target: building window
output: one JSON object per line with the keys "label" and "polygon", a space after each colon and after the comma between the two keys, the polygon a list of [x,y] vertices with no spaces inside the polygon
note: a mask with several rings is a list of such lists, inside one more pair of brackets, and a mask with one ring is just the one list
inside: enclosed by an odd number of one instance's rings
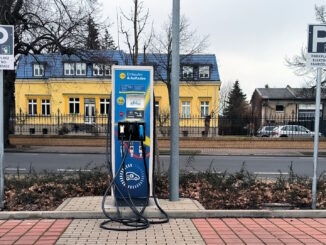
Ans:
{"label": "building window", "polygon": [[40,77],[44,76],[44,65],[42,64],[34,64],[33,67],[34,76],[36,77]]}
{"label": "building window", "polygon": [[159,101],[155,101],[155,115],[157,119],[159,116],[159,103],[160,105]]}
{"label": "building window", "polygon": [[42,99],[41,103],[42,115],[50,115],[50,100],[46,99]]}
{"label": "building window", "polygon": [[210,73],[210,67],[208,66],[200,66],[199,69],[199,78],[207,78],[208,80]]}
{"label": "building window", "polygon": [[64,63],[64,75],[68,76],[72,76],[75,75],[75,63]]}
{"label": "building window", "polygon": [[28,102],[28,114],[31,115],[37,115],[37,100],[35,99],[29,99]]}
{"label": "building window", "polygon": [[111,67],[110,65],[98,64],[93,64],[93,76],[111,76]]}
{"label": "building window", "polygon": [[276,112],[284,112],[284,106],[282,105],[276,105]]}
{"label": "building window", "polygon": [[109,113],[110,109],[110,99],[104,98],[106,99],[100,99],[100,114],[103,115],[107,115]]}
{"label": "building window", "polygon": [[86,74],[86,63],[76,63],[76,75],[79,76],[85,76]]}
{"label": "building window", "polygon": [[101,66],[102,65],[94,64],[93,65],[93,76],[103,76],[103,70]]}
{"label": "building window", "polygon": [[109,65],[104,65],[105,76],[111,76],[111,66]]}
{"label": "building window", "polygon": [[200,104],[200,115],[201,117],[205,117],[209,115],[209,101],[201,101]]}
{"label": "building window", "polygon": [[184,118],[190,118],[190,101],[182,101],[181,106],[181,117]]}
{"label": "building window", "polygon": [[79,114],[80,112],[80,102],[79,98],[69,98],[69,113],[72,114]]}
{"label": "building window", "polygon": [[191,66],[183,66],[182,70],[183,78],[186,79],[193,78],[193,67]]}

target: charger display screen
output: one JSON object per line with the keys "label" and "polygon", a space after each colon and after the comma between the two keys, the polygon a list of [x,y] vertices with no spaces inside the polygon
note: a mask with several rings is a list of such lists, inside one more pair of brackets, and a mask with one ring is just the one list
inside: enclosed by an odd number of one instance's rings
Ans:
{"label": "charger display screen", "polygon": [[145,99],[144,95],[132,94],[127,94],[126,99],[126,107],[128,108],[132,108],[143,109],[145,104]]}

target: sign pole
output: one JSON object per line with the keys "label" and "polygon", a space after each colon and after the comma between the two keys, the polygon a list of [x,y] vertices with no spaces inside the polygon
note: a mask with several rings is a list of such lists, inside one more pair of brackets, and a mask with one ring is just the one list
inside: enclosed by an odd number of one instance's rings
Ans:
{"label": "sign pole", "polygon": [[319,135],[319,131],[320,111],[320,105],[321,85],[321,79],[322,69],[320,66],[317,70],[316,92],[316,97],[315,118],[315,125],[314,130],[315,128],[314,137],[314,146],[313,167],[313,173],[312,194],[312,209],[316,209],[316,200],[317,180],[317,173],[318,155]]}
{"label": "sign pole", "polygon": [[169,178],[169,185],[170,195],[169,197],[170,201],[179,201],[179,80],[180,76],[179,69],[180,64],[179,49],[179,40],[180,4],[180,0],[173,0],[173,5],[172,28],[172,72],[171,76],[172,80],[171,89],[171,136],[170,149],[171,155],[170,155]]}
{"label": "sign pole", "polygon": [[4,137],[3,110],[3,87],[4,83],[3,70],[0,70],[0,208],[3,208],[4,206],[4,168],[3,164],[4,148]]}

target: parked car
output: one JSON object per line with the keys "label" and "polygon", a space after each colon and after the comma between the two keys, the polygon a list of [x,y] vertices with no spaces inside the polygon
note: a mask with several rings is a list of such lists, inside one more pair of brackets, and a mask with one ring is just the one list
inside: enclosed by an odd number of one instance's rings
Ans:
{"label": "parked car", "polygon": [[273,135],[273,131],[276,126],[264,126],[260,128],[257,132],[257,137],[269,137]]}
{"label": "parked car", "polygon": [[[273,129],[273,137],[313,137],[315,132],[311,131],[303,126],[299,125],[282,125],[284,126],[279,126]],[[322,136],[321,132],[320,134],[319,132],[319,136]]]}

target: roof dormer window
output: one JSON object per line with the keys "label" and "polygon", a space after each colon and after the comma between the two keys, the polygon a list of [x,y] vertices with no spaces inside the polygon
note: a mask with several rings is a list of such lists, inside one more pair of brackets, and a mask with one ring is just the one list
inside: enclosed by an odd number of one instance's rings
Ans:
{"label": "roof dormer window", "polygon": [[93,64],[93,76],[111,76],[111,65],[97,64]]}
{"label": "roof dormer window", "polygon": [[42,64],[34,64],[33,67],[33,73],[34,77],[43,77],[44,75],[44,65]]}
{"label": "roof dormer window", "polygon": [[64,75],[67,76],[71,76],[75,75],[75,63],[64,63]]}
{"label": "roof dormer window", "polygon": [[192,79],[193,77],[193,67],[191,66],[183,66],[182,69],[182,78],[185,79]]}
{"label": "roof dormer window", "polygon": [[210,75],[210,67],[208,66],[199,66],[199,79],[209,79]]}

